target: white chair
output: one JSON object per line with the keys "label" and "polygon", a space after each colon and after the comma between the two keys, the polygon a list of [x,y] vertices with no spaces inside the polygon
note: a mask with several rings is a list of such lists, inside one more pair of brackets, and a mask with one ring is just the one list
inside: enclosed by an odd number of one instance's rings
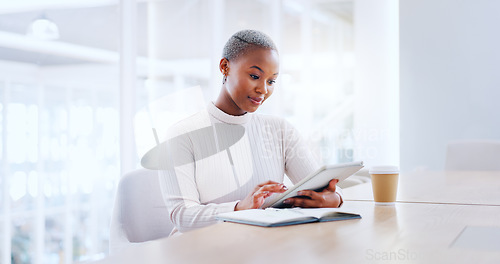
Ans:
{"label": "white chair", "polygon": [[457,141],[448,143],[446,157],[445,169],[448,170],[500,170],[500,141],[492,140],[469,140],[467,141]]}
{"label": "white chair", "polygon": [[133,244],[156,239],[168,236],[173,228],[173,225],[170,220],[168,211],[164,204],[160,188],[158,172],[154,170],[138,169],[124,175],[121,179],[118,186],[112,216],[110,228],[110,254],[113,254]]}

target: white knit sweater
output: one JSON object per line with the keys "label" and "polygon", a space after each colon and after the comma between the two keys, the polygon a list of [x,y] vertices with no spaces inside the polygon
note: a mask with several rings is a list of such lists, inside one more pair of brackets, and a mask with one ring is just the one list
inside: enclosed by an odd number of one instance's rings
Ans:
{"label": "white knit sweater", "polygon": [[258,184],[271,180],[282,183],[285,173],[294,184],[319,167],[315,159],[295,129],[282,118],[250,113],[240,116],[232,116],[225,113],[211,103],[206,109],[174,125],[169,131],[167,149],[160,160],[167,169],[160,170],[160,180],[163,196],[172,221],[176,227],[173,232],[184,232],[216,223],[215,216],[220,213],[233,211],[237,202],[245,198]]}

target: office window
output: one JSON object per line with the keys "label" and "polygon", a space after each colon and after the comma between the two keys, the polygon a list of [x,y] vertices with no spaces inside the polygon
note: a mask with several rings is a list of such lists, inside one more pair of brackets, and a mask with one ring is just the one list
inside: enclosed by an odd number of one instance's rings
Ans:
{"label": "office window", "polygon": [[[51,1],[37,1],[28,6],[2,3],[5,7],[0,14],[0,121],[1,148],[0,207],[1,239],[0,245],[1,263],[68,263],[102,257],[108,252],[109,213],[113,203],[114,189],[119,178],[118,107],[119,90],[117,73],[118,69],[118,5],[91,6],[82,2],[59,5]],[[53,22],[58,29],[58,36],[54,35],[53,28],[40,28],[38,33],[33,31],[34,24],[44,19]]]}
{"label": "office window", "polygon": [[[11,255],[15,263],[34,263],[37,257],[41,257],[44,262],[58,262],[68,254],[70,260],[78,260],[82,257],[107,252],[107,238],[109,218],[109,209],[112,205],[113,193],[118,174],[117,151],[118,112],[112,96],[115,92],[105,93],[90,90],[64,87],[41,87],[37,85],[21,84],[10,84],[8,96],[9,101],[6,105],[6,149],[7,157],[3,157],[4,170],[9,170],[2,179],[2,185],[9,181],[7,204],[3,193],[2,203],[10,207],[10,219],[1,219],[11,222]],[[33,95],[32,90],[38,91]]]}

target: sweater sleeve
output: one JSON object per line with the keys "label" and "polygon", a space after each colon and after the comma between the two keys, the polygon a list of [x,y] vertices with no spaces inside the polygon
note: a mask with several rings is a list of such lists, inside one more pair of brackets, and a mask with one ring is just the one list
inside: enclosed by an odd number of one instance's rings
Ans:
{"label": "sweater sleeve", "polygon": [[317,160],[312,154],[305,141],[300,135],[299,133],[291,124],[284,120],[282,132],[283,142],[285,168],[285,172],[290,179],[294,184],[298,182],[314,171],[319,167]]}
{"label": "sweater sleeve", "polygon": [[[282,137],[283,135],[285,162],[285,172],[292,182],[295,184],[319,168],[319,164],[307,145],[305,140],[301,137],[299,133],[291,124],[284,120]],[[341,205],[343,200],[343,197],[341,188],[337,186],[336,191],[339,195],[341,199]]]}
{"label": "sweater sleeve", "polygon": [[179,232],[184,232],[213,224],[218,221],[214,217],[220,213],[234,211],[235,204],[239,201],[234,201],[217,204],[213,203],[205,204],[201,203],[196,181],[195,173],[196,161],[193,151],[193,147],[188,134],[185,134],[171,139],[166,142],[161,149],[159,161],[161,168],[159,175],[162,193],[166,207],[169,211],[171,221]]}

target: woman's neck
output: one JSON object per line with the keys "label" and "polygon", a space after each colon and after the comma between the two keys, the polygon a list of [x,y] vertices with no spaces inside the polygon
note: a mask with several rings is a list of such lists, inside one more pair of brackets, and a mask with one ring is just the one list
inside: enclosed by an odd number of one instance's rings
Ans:
{"label": "woman's neck", "polygon": [[219,109],[227,114],[235,116],[239,116],[243,115],[247,113],[238,107],[238,106],[229,95],[225,89],[225,87],[223,87],[219,95],[215,101],[214,104]]}

